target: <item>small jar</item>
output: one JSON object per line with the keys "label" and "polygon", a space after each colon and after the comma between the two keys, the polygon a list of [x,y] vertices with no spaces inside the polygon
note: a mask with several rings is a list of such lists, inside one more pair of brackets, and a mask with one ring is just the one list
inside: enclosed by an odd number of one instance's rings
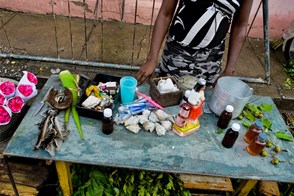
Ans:
{"label": "small jar", "polygon": [[227,148],[231,148],[234,144],[236,140],[237,139],[239,134],[240,126],[238,123],[233,123],[231,127],[232,128],[229,128],[226,132],[222,141],[222,145]]}
{"label": "small jar", "polygon": [[202,78],[199,78],[199,79],[196,84],[193,88],[196,92],[200,92],[200,91],[204,86],[205,88],[206,82],[206,80]]}
{"label": "small jar", "polygon": [[182,105],[181,103],[181,108],[179,112],[179,116],[180,115],[185,118],[187,118],[189,115],[191,107],[188,103],[183,103]]}
{"label": "small jar", "polygon": [[234,109],[235,108],[231,105],[227,105],[225,109],[221,114],[218,120],[217,125],[218,127],[222,129],[226,129],[228,126],[232,118],[232,113]]}
{"label": "small jar", "polygon": [[113,131],[113,124],[114,124],[112,116],[112,110],[110,108],[106,108],[105,110],[104,108],[103,115],[104,115],[102,121],[102,130],[104,134],[108,135],[112,133]]}
{"label": "small jar", "polygon": [[246,149],[249,154],[253,156],[258,156],[262,151],[265,148],[266,144],[267,134],[266,134],[262,132],[263,133],[261,133],[257,136],[254,137],[250,142]]}
{"label": "small jar", "polygon": [[257,120],[259,121],[254,121],[256,122],[252,124],[248,129],[244,136],[244,140],[248,143],[255,137],[261,133],[263,129],[263,125],[261,121]]}
{"label": "small jar", "polygon": [[179,127],[184,127],[187,121],[187,118],[183,117],[179,114],[178,114],[175,120],[175,124]]}

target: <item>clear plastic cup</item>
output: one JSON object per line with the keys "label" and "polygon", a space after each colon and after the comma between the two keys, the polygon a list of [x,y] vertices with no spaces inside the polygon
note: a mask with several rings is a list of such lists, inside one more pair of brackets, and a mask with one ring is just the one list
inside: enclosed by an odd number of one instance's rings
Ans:
{"label": "clear plastic cup", "polygon": [[136,88],[137,86],[137,80],[133,77],[129,76],[125,76],[120,79],[120,91],[121,101],[124,105],[124,103],[129,103],[134,101]]}

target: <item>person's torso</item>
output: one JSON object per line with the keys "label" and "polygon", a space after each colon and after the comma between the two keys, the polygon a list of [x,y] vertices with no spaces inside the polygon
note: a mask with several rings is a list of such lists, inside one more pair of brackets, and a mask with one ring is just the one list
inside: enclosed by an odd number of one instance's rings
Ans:
{"label": "person's torso", "polygon": [[220,44],[224,39],[229,28],[232,16],[236,11],[239,8],[241,0],[180,0],[179,6],[176,14],[171,25],[169,33],[173,40],[184,46],[187,46],[195,49],[202,48],[212,48]]}

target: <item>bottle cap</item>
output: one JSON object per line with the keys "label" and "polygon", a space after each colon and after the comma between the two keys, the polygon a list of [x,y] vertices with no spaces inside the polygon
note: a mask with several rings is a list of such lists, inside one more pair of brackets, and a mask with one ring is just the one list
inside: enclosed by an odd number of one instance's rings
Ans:
{"label": "bottle cap", "polygon": [[263,133],[260,133],[258,137],[260,141],[266,141],[267,137],[267,134],[262,132]]}
{"label": "bottle cap", "polygon": [[110,108],[105,108],[107,109],[104,109],[103,113],[105,118],[106,116],[107,118],[112,116],[112,110]]}
{"label": "bottle cap", "polygon": [[240,129],[240,125],[237,123],[233,123],[231,128],[233,128],[231,129],[238,132]]}
{"label": "bottle cap", "polygon": [[232,105],[227,105],[225,110],[228,112],[231,112],[229,113],[233,112],[234,108]]}
{"label": "bottle cap", "polygon": [[203,86],[207,85],[206,84],[206,80],[202,78],[200,78],[197,83],[198,83]]}
{"label": "bottle cap", "polygon": [[255,124],[256,128],[261,129],[263,128],[263,126],[262,122],[258,120],[259,121],[255,121]]}
{"label": "bottle cap", "polygon": [[191,90],[186,90],[184,94],[185,97],[189,97],[189,96],[191,92]]}

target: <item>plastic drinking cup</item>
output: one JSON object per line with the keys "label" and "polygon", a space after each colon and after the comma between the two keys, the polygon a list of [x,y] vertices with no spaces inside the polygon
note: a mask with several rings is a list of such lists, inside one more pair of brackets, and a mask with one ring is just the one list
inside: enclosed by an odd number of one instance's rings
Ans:
{"label": "plastic drinking cup", "polygon": [[129,76],[125,76],[120,79],[120,88],[121,102],[124,103],[129,103],[133,101],[134,101],[135,93],[137,85],[137,80],[133,77]]}

